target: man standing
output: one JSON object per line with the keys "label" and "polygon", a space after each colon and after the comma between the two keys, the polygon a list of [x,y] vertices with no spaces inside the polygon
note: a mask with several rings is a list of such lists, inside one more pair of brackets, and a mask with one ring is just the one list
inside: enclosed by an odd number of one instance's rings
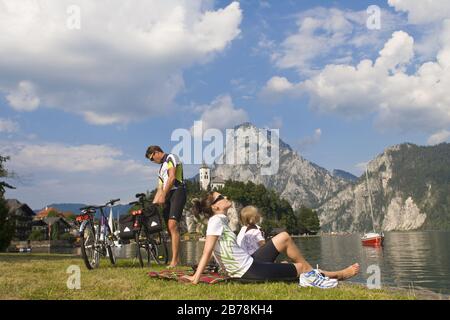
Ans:
{"label": "man standing", "polygon": [[163,205],[163,215],[171,238],[172,250],[172,259],[168,268],[174,268],[179,262],[179,257],[180,235],[178,227],[186,201],[186,191],[183,179],[183,165],[177,156],[173,154],[167,154],[158,146],[150,146],[146,152],[146,158],[155,163],[160,164],[159,175],[159,181],[157,191],[153,201],[154,204]]}

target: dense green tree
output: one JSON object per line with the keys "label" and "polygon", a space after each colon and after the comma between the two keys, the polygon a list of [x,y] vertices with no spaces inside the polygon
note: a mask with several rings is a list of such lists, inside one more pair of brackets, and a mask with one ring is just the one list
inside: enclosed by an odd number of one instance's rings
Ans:
{"label": "dense green tree", "polygon": [[51,229],[50,240],[59,240],[59,225],[57,223],[53,223],[55,224],[51,225]]}
{"label": "dense green tree", "polygon": [[303,207],[301,207],[298,211],[297,213],[300,227],[304,233],[311,233],[311,232],[315,233],[319,231],[320,227],[320,222],[318,217],[317,212],[309,208]]}
{"label": "dense green tree", "polygon": [[263,220],[262,227],[268,232],[275,228],[284,228],[290,233],[298,233],[298,221],[289,202],[281,198],[275,191],[268,189],[263,184],[256,184],[250,181],[246,182],[247,183],[242,182],[227,180],[221,192],[226,195],[232,200],[236,201],[244,206],[253,205],[259,208],[263,216]]}
{"label": "dense green tree", "polygon": [[0,251],[3,251],[7,249],[12,238],[14,233],[13,225],[9,219],[8,208],[6,204],[6,201],[2,198],[0,198]]}
{"label": "dense green tree", "polygon": [[8,173],[3,164],[10,158],[6,157],[0,156],[0,251],[4,251],[8,247],[11,240],[13,236],[14,231],[13,226],[9,218],[8,209],[6,202],[4,198],[5,188],[14,188],[2,180],[2,178],[8,177]]}
{"label": "dense green tree", "polygon": [[40,241],[45,240],[45,235],[43,231],[41,230],[33,230],[29,236],[28,240],[35,241]]}

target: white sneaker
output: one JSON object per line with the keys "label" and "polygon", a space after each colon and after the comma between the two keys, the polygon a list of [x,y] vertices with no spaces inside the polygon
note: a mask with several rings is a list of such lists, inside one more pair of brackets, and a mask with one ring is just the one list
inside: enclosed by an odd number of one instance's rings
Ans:
{"label": "white sneaker", "polygon": [[299,280],[299,286],[304,287],[315,287],[323,289],[335,288],[338,284],[338,283],[337,279],[329,279],[331,278],[324,276],[318,269],[314,269],[309,272],[301,274]]}

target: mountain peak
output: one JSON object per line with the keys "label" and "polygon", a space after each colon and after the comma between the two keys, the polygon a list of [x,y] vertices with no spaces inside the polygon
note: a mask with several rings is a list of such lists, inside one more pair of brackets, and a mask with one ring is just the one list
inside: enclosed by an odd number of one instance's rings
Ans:
{"label": "mountain peak", "polygon": [[[244,122],[244,123],[237,125],[234,128],[234,130],[242,129],[245,130],[252,130],[256,131],[260,129],[250,122]],[[279,137],[279,147],[282,149],[286,149],[290,151],[294,151],[293,150],[290,145],[285,142]],[[268,131],[268,138],[271,139],[272,137],[272,132],[270,131]],[[268,129],[267,129],[265,130],[270,130]]]}
{"label": "mountain peak", "polygon": [[245,122],[235,126],[234,129],[235,130],[242,128],[245,129],[250,128],[257,129],[257,127],[253,124],[249,122]]}

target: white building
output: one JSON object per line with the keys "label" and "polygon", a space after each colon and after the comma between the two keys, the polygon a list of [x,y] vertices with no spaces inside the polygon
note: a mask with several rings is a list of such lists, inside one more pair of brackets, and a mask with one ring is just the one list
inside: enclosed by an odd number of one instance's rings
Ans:
{"label": "white building", "polygon": [[210,189],[211,190],[223,188],[225,186],[225,182],[219,179],[213,178],[211,178],[211,169],[205,164],[204,164],[200,167],[199,172],[199,180],[200,186],[202,190],[206,190]]}
{"label": "white building", "polygon": [[210,173],[211,171],[209,167],[204,163],[203,164],[199,170],[199,178],[200,186],[202,190],[208,190],[211,180]]}

